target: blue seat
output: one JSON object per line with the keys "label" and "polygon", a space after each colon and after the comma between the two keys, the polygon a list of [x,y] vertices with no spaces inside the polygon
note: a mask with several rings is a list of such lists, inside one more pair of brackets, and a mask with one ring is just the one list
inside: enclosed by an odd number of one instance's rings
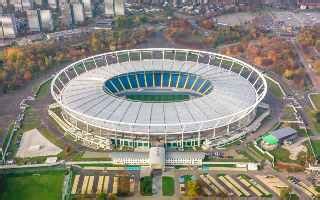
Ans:
{"label": "blue seat", "polygon": [[170,87],[176,87],[179,75],[178,73],[172,73],[171,76]]}
{"label": "blue seat", "polygon": [[137,75],[140,88],[141,87],[146,87],[145,82],[145,78],[144,73],[138,73]]}
{"label": "blue seat", "polygon": [[179,75],[181,76],[180,77],[179,82],[177,88],[184,88],[185,83],[187,79],[187,77],[188,75],[184,73]]}
{"label": "blue seat", "polygon": [[122,83],[122,84],[125,88],[126,89],[131,89],[128,79],[127,75],[123,75],[125,76],[120,76],[119,78]]}
{"label": "blue seat", "polygon": [[154,87],[154,81],[153,72],[145,72],[146,79],[147,83],[147,87]]}
{"label": "blue seat", "polygon": [[161,87],[161,83],[162,73],[160,72],[154,72],[154,83],[156,87]]}
{"label": "blue seat", "polygon": [[116,86],[118,91],[120,92],[120,91],[124,90],[124,89],[121,84],[118,78],[119,77],[115,77],[111,79],[112,83]]}
{"label": "blue seat", "polygon": [[115,93],[117,92],[116,88],[114,87],[110,81],[106,81],[105,84],[105,88],[106,88],[108,92]]}
{"label": "blue seat", "polygon": [[191,87],[192,90],[197,91],[198,91],[200,86],[203,84],[204,80],[200,78],[198,78],[194,84],[192,89]]}
{"label": "blue seat", "polygon": [[162,87],[168,87],[169,85],[170,73],[168,72],[164,72],[162,75]]}
{"label": "blue seat", "polygon": [[191,87],[192,87],[194,83],[197,78],[195,75],[189,75],[188,80],[186,84],[186,89],[191,89]]}
{"label": "blue seat", "polygon": [[137,77],[136,79],[136,74],[135,73],[133,74],[129,74],[128,77],[129,80],[132,88],[138,88]]}

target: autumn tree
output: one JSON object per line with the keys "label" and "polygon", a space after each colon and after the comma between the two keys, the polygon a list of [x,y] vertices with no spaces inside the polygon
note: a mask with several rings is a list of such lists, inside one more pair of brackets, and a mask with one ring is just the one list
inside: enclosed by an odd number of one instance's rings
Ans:
{"label": "autumn tree", "polygon": [[186,192],[186,196],[194,198],[194,197],[198,197],[199,195],[199,190],[200,188],[198,183],[196,182],[198,181],[195,181],[191,180],[193,181],[188,181],[186,184],[186,188],[187,188]]}

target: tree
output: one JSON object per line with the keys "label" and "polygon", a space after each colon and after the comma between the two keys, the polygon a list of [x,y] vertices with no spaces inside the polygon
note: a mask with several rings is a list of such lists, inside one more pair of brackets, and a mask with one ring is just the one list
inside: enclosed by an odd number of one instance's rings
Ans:
{"label": "tree", "polygon": [[283,76],[287,79],[292,79],[294,75],[294,70],[290,69],[286,69],[283,74]]}
{"label": "tree", "polygon": [[315,116],[316,118],[317,123],[320,123],[320,112],[317,112]]}
{"label": "tree", "polygon": [[24,80],[26,80],[27,81],[32,79],[32,73],[28,70],[24,72],[24,77],[23,75]]}
{"label": "tree", "polygon": [[106,200],[107,195],[104,193],[100,193],[97,198],[97,200]]}
{"label": "tree", "polygon": [[188,181],[186,185],[187,190],[186,192],[186,196],[191,197],[198,197],[199,195],[199,190],[200,188],[197,182],[195,181]]}

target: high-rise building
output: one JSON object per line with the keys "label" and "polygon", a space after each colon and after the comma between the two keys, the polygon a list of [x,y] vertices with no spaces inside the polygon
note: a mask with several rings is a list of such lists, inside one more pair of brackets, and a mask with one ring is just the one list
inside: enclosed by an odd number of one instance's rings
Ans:
{"label": "high-rise building", "polygon": [[82,0],[82,2],[84,6],[84,12],[86,17],[91,18],[92,16],[92,9],[91,0]]}
{"label": "high-rise building", "polygon": [[33,4],[34,4],[33,0],[9,0],[9,3],[15,7],[13,8],[17,11],[24,11],[33,9]]}
{"label": "high-rise building", "polygon": [[108,16],[113,16],[114,14],[113,4],[113,0],[104,0],[105,11],[105,15]]}
{"label": "high-rise building", "polygon": [[0,7],[7,7],[8,5],[8,4],[7,0],[0,0]]}
{"label": "high-rise building", "polygon": [[114,9],[115,15],[125,15],[125,13],[124,0],[115,0],[114,3]]}
{"label": "high-rise building", "polygon": [[27,10],[27,18],[29,30],[31,32],[40,32],[41,30],[40,24],[40,20],[38,10]]}
{"label": "high-rise building", "polygon": [[59,7],[62,11],[63,8],[70,6],[67,4],[72,3],[78,3],[79,1],[78,0],[74,2],[70,1],[72,2],[68,2],[67,0],[58,0],[59,6]]}
{"label": "high-rise building", "polygon": [[26,10],[34,9],[33,8],[33,1],[31,0],[21,0],[22,9],[25,11]]}
{"label": "high-rise building", "polygon": [[70,4],[66,4],[64,7],[60,7],[61,11],[61,17],[60,26],[63,28],[68,28],[72,23],[72,15],[71,8]]}
{"label": "high-rise building", "polygon": [[41,27],[42,31],[53,31],[54,28],[53,23],[52,14],[50,10],[42,10],[40,11]]}
{"label": "high-rise building", "polygon": [[58,7],[57,0],[48,0],[48,2],[49,8],[53,9],[57,9]]}
{"label": "high-rise building", "polygon": [[0,16],[0,38],[15,38],[17,33],[17,29],[16,20],[14,16],[12,15],[2,15],[4,16]]}
{"label": "high-rise building", "polygon": [[79,24],[84,22],[85,19],[84,14],[84,9],[83,4],[79,3],[75,3],[77,4],[72,4],[72,9],[73,21],[75,24]]}
{"label": "high-rise building", "polygon": [[34,0],[34,4],[38,6],[41,6],[43,4],[42,0]]}

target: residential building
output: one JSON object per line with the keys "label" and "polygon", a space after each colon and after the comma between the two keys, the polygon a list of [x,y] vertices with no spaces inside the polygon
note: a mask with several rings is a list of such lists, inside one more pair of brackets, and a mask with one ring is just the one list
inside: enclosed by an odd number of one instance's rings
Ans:
{"label": "residential building", "polygon": [[27,10],[27,18],[29,30],[31,32],[39,32],[41,31],[40,20],[39,14],[38,10]]}
{"label": "residential building", "polygon": [[91,0],[82,0],[82,2],[84,6],[84,11],[85,17],[91,18],[92,16],[92,9]]}
{"label": "residential building", "polygon": [[4,16],[0,16],[0,38],[15,38],[17,34],[17,29],[16,20],[14,16],[12,15],[2,15]]}
{"label": "residential building", "polygon": [[75,3],[77,4],[72,4],[72,9],[73,23],[75,24],[79,24],[83,23],[85,19],[84,14],[84,9],[83,4],[79,3]]}
{"label": "residential building", "polygon": [[50,32],[54,30],[53,20],[51,10],[40,10],[41,27],[42,31],[46,31]]}
{"label": "residential building", "polygon": [[107,16],[114,16],[113,1],[114,0],[104,0],[105,14]]}
{"label": "residential building", "polygon": [[57,9],[58,7],[58,5],[57,0],[48,0],[48,4],[49,8],[53,9]]}
{"label": "residential building", "polygon": [[115,0],[114,3],[114,12],[116,16],[123,15],[125,15],[125,11],[124,0]]}

